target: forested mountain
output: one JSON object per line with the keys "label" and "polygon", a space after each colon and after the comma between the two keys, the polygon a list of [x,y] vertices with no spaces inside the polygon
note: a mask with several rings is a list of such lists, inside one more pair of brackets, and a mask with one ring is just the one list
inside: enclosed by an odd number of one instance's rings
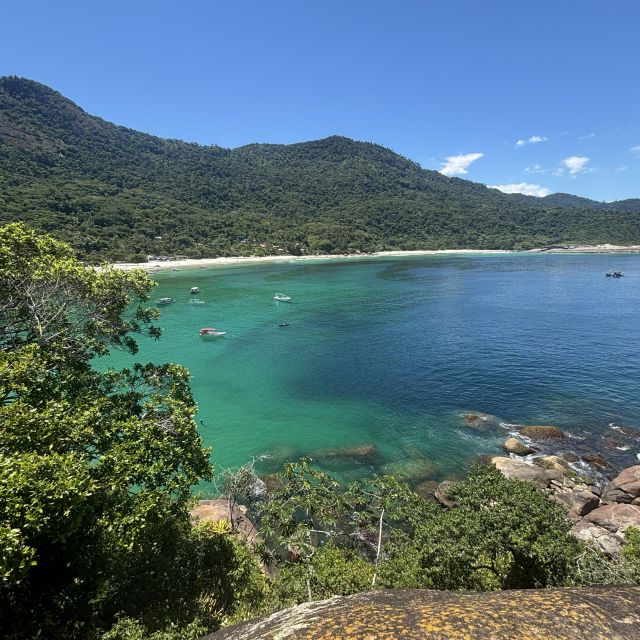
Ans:
{"label": "forested mountain", "polygon": [[565,193],[555,193],[541,198],[537,198],[530,196],[525,196],[528,202],[536,203],[536,201],[543,206],[552,206],[576,208],[587,210],[610,211],[623,211],[640,213],[640,199],[637,198],[608,202],[597,201]]}
{"label": "forested mountain", "polygon": [[387,249],[448,248],[527,248],[561,242],[640,244],[640,201],[608,205],[561,194],[542,199],[510,196],[480,184],[446,176],[428,170],[382,146],[339,137],[291,145],[254,144],[232,149],[167,140],[115,125],[88,114],[60,94],[35,81],[14,77],[0,78],[0,222],[20,219],[69,241],[87,259],[141,259],[149,253],[201,257],[224,255],[369,251]]}

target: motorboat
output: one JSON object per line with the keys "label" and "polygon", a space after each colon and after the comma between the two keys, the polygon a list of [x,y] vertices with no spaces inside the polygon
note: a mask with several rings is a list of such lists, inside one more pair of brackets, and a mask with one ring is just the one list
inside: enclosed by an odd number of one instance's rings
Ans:
{"label": "motorboat", "polygon": [[282,322],[277,325],[280,327],[288,327],[289,325],[290,324],[286,322]]}
{"label": "motorboat", "polygon": [[212,327],[204,327],[206,328],[201,328],[199,332],[199,336],[203,339],[210,339],[218,337],[226,334],[226,331],[220,331]]}
{"label": "motorboat", "polygon": [[193,295],[200,293],[200,291],[199,287],[195,286],[190,289],[190,293]]}
{"label": "motorboat", "polygon": [[620,271],[610,271],[605,274],[607,278],[608,277],[611,277],[618,278],[623,276],[622,272]]}
{"label": "motorboat", "polygon": [[278,301],[287,302],[291,302],[291,297],[286,295],[282,293],[276,293],[273,297],[274,300]]}
{"label": "motorboat", "polygon": [[170,297],[163,297],[156,301],[157,306],[158,305],[167,305],[171,304],[175,302],[175,299]]}
{"label": "motorboat", "polygon": [[194,305],[204,305],[206,304],[205,301],[197,298],[194,298],[189,300],[189,304]]}

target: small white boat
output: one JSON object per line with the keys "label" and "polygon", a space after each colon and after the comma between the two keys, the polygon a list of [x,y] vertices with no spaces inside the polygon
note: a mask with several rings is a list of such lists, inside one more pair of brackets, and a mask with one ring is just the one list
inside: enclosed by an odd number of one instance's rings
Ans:
{"label": "small white boat", "polygon": [[199,287],[196,286],[191,288],[190,291],[191,294],[196,294],[200,293],[200,291]]}
{"label": "small white boat", "polygon": [[274,300],[278,301],[287,302],[291,302],[291,297],[286,295],[282,293],[276,293],[273,297]]}
{"label": "small white boat", "polygon": [[167,305],[171,304],[175,302],[175,299],[174,299],[170,297],[163,297],[156,301],[157,306],[158,305]]}
{"label": "small white boat", "polygon": [[206,327],[200,329],[199,333],[199,337],[203,339],[210,339],[218,337],[226,334],[226,331],[220,331],[212,327]]}
{"label": "small white boat", "polygon": [[204,300],[203,300],[195,298],[189,300],[189,304],[194,305],[204,305],[206,304]]}

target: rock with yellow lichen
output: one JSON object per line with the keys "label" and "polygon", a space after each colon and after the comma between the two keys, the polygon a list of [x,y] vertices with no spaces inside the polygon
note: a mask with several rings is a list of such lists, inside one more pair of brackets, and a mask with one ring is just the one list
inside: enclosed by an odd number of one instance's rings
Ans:
{"label": "rock with yellow lichen", "polygon": [[206,637],[211,640],[360,640],[570,640],[640,640],[640,587],[603,587],[598,588],[499,591],[479,593],[445,592],[422,590],[393,590],[369,592],[305,604],[278,612],[262,619],[230,627]]}
{"label": "rock with yellow lichen", "polygon": [[538,442],[563,440],[565,436],[564,432],[556,426],[525,426],[520,429],[520,434],[534,441]]}

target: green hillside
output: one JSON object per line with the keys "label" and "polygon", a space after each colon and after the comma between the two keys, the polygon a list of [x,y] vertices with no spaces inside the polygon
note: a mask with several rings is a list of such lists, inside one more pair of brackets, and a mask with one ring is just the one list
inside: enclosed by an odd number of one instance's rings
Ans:
{"label": "green hillside", "polygon": [[339,137],[291,145],[254,144],[232,149],[167,140],[118,126],[90,115],[57,92],[32,80],[6,76],[0,79],[0,223],[20,219],[70,242],[85,259],[142,259],[148,254],[200,257],[281,253],[336,253],[390,249],[446,248],[525,248],[563,242],[640,244],[640,217],[638,201],[625,201],[619,208],[588,200],[583,203],[509,196],[482,185],[432,172],[382,146]]}

